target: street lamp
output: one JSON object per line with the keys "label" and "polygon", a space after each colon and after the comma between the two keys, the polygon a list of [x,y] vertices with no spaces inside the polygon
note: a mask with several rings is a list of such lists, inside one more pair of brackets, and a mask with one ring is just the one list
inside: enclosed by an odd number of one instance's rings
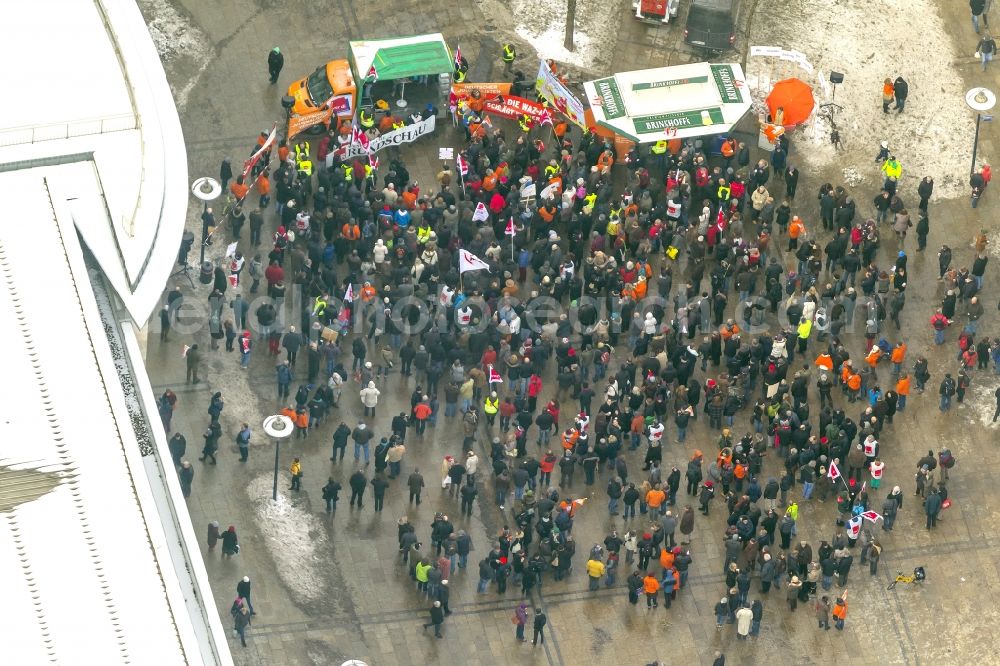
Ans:
{"label": "street lamp", "polygon": [[208,203],[219,197],[222,192],[222,186],[218,181],[210,177],[202,177],[195,180],[192,184],[191,189],[194,196],[203,202],[202,225],[202,233],[199,266],[204,275],[205,253],[205,248],[208,238]]}
{"label": "street lamp", "polygon": [[282,415],[273,415],[266,418],[263,423],[263,431],[275,441],[275,456],[272,500],[277,501],[278,478],[280,459],[280,441],[293,435],[294,427],[292,421],[289,417]]}
{"label": "street lamp", "polygon": [[995,94],[991,91],[983,87],[977,87],[968,91],[965,96],[965,100],[968,106],[976,112],[976,126],[971,165],[970,174],[974,174],[976,169],[976,161],[981,120],[992,121],[992,115],[984,115],[983,112],[989,111],[995,106],[997,99]]}

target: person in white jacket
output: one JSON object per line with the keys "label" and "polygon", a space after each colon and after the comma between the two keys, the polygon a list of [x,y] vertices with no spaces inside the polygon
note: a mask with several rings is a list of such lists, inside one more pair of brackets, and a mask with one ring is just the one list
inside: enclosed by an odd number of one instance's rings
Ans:
{"label": "person in white jacket", "polygon": [[366,417],[370,416],[375,417],[375,410],[381,392],[376,387],[374,381],[369,381],[366,388],[361,389],[360,394],[360,398],[364,408],[364,413]]}

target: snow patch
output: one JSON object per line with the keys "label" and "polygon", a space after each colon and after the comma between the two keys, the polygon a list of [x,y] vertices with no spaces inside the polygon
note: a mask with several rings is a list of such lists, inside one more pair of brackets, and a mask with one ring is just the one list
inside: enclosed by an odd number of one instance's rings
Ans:
{"label": "snow patch", "polygon": [[995,392],[1000,385],[1000,377],[991,374],[987,371],[981,371],[974,374],[972,383],[967,391],[966,397],[962,404],[970,424],[977,425],[993,430],[1000,428],[1000,423],[994,423],[992,419],[996,407]]}
{"label": "snow patch", "polygon": [[167,0],[138,0],[138,5],[146,20],[147,27],[163,63],[169,75],[174,68],[174,73],[183,72],[190,73],[186,83],[179,90],[173,82],[184,76],[168,76],[178,109],[183,110],[186,105],[188,96],[212,60],[214,53],[210,40],[204,32],[192,23],[189,17],[181,13]]}
{"label": "snow patch", "polygon": [[[880,141],[886,140],[903,167],[903,191],[914,191],[920,178],[931,174],[935,179],[935,198],[952,198],[966,194],[975,115],[963,101],[966,88],[952,63],[971,57],[970,48],[958,53],[933,0],[883,0],[876,9],[869,0],[761,0],[750,29],[750,44],[802,51],[816,71],[812,74],[776,57],[749,56],[746,69],[756,98],[766,97],[772,83],[792,75],[812,84],[818,106],[807,125],[790,133],[793,153],[812,171],[842,172],[845,179],[880,185],[883,178],[875,159]],[[905,112],[883,114],[881,100],[882,80],[901,76],[910,84]],[[830,142],[830,123],[816,115],[820,103],[833,101],[844,108],[833,117],[843,142],[839,151]],[[830,70],[845,73],[845,82],[837,87],[835,100],[828,79]],[[920,17],[920,39],[914,43],[913,24],[899,16]],[[982,162],[989,157],[979,152]]]}
{"label": "snow patch", "polygon": [[[613,50],[606,47],[608,43],[608,31],[611,26],[617,26],[621,19],[622,5],[612,2],[577,2],[574,38],[574,51],[564,49],[566,14],[566,0],[513,0],[503,11],[513,14],[517,34],[531,45],[541,58],[550,58],[579,68],[607,72],[613,55]],[[525,72],[532,77],[536,72]]]}
{"label": "snow patch", "polygon": [[318,519],[307,510],[303,500],[291,499],[280,491],[283,485],[290,481],[285,473],[279,480],[279,491],[277,503],[271,499],[273,478],[272,474],[263,474],[253,479],[246,489],[252,503],[257,527],[276,565],[281,579],[299,598],[314,601],[328,596],[325,572],[322,565],[322,553],[329,551],[329,543],[323,527]]}

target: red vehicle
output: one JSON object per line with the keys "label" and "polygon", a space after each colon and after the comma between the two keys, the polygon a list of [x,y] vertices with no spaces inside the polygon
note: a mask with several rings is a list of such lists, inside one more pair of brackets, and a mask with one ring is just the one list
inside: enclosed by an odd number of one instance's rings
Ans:
{"label": "red vehicle", "polygon": [[677,17],[679,9],[680,0],[633,0],[633,7],[635,11],[635,18],[645,22],[666,24]]}

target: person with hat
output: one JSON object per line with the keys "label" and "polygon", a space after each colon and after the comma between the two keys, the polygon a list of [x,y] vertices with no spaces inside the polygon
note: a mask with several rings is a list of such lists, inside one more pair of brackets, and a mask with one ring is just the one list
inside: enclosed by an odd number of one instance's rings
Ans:
{"label": "person with hat", "polygon": [[284,57],[279,47],[275,47],[269,52],[267,60],[270,84],[275,84],[279,76],[284,64]]}
{"label": "person with hat", "polygon": [[249,576],[244,576],[237,584],[236,588],[237,596],[243,599],[247,606],[251,616],[256,615],[252,605],[250,597],[251,593],[251,582]]}

